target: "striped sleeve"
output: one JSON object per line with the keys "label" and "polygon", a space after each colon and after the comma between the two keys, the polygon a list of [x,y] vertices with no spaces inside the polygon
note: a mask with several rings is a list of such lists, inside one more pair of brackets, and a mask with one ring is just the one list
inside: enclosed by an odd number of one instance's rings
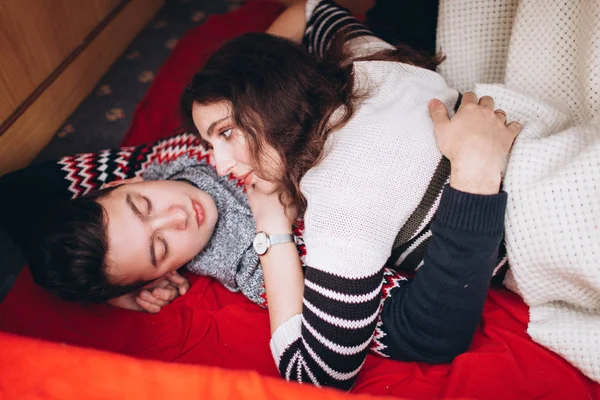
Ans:
{"label": "striped sleeve", "polygon": [[303,43],[307,48],[309,52],[319,58],[323,57],[336,34],[342,32],[347,35],[346,40],[350,45],[351,52],[355,53],[360,51],[362,55],[368,55],[363,52],[371,53],[387,47],[392,46],[378,38],[367,28],[363,24],[353,17],[349,11],[330,0],[308,0],[306,7],[306,16],[307,22],[305,32],[303,38]]}
{"label": "striped sleeve", "polygon": [[274,333],[271,342],[271,349],[281,374],[286,380],[313,384],[317,386],[329,386],[347,390],[351,388],[363,364],[374,334],[380,312],[383,269],[369,276],[358,278],[350,278],[307,267],[305,278],[305,288],[302,313],[293,317],[280,326]]}
{"label": "striped sleeve", "polygon": [[[355,268],[343,268],[328,272],[321,266],[307,266],[305,273],[305,284],[302,313],[292,317],[277,328],[272,337],[270,344],[274,359],[282,376],[287,380],[348,390],[352,387],[364,362],[376,328],[382,303],[381,295],[384,259],[369,264],[378,264],[382,267],[357,272]],[[321,58],[336,34],[343,30],[348,34],[347,38],[352,52],[357,48],[356,43],[372,45],[364,38],[390,45],[378,39],[345,9],[328,0],[318,1],[309,0],[306,7],[307,25],[303,41],[311,53]],[[359,259],[376,260],[379,255],[368,252],[354,261],[362,265]]]}

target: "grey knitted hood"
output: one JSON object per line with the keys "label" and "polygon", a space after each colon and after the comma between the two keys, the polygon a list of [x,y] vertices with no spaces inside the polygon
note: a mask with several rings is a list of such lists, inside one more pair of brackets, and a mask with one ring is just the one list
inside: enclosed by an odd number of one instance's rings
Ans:
{"label": "grey knitted hood", "polygon": [[256,230],[255,223],[246,196],[235,180],[230,180],[226,177],[219,177],[213,167],[186,156],[182,156],[171,162],[162,164],[154,163],[143,174],[143,178],[147,180],[181,180],[186,181],[207,193],[214,199],[219,214],[213,235],[203,250],[187,264],[186,268],[195,273],[215,278],[221,282],[228,289],[235,292],[240,291],[253,302],[262,305],[264,301],[264,280],[258,256],[251,246]]}

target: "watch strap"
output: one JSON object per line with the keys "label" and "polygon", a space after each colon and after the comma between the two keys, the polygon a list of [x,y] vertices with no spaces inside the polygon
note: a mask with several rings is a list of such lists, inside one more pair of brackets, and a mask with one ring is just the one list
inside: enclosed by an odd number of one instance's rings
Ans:
{"label": "watch strap", "polygon": [[294,234],[272,234],[274,235],[269,235],[270,245],[273,246],[279,244],[287,243],[290,242],[294,243],[296,242],[296,238]]}

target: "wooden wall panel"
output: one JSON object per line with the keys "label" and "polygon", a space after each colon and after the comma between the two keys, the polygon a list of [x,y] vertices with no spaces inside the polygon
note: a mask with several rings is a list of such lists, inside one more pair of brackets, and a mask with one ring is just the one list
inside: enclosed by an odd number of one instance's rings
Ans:
{"label": "wooden wall panel", "polygon": [[26,110],[8,129],[0,138],[0,175],[28,165],[49,141],[67,117],[71,114],[113,63],[126,49],[131,41],[158,11],[166,0],[131,0],[82,52],[78,55],[58,77]]}
{"label": "wooden wall panel", "polygon": [[120,0],[0,0],[0,125],[35,89],[106,16],[119,4]]}

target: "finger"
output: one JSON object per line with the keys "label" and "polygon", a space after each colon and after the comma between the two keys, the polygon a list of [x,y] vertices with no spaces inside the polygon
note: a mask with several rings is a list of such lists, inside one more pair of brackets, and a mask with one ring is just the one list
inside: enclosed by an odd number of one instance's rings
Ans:
{"label": "finger", "polygon": [[152,313],[156,313],[160,312],[161,308],[161,307],[154,304],[150,303],[139,297],[136,297],[135,301],[141,308],[147,312]]}
{"label": "finger", "polygon": [[[152,293],[145,290],[141,291],[138,297],[147,302],[157,306],[161,307],[167,304],[162,300],[154,296],[153,293]],[[153,289],[156,290],[160,290],[158,289]]]}
{"label": "finger", "polygon": [[157,289],[153,290],[152,295],[157,299],[161,300],[165,302],[163,306],[167,304],[173,300],[179,295],[178,288],[173,286],[168,287],[170,288],[165,288]]}
{"label": "finger", "polygon": [[497,109],[497,110],[493,111],[503,124],[506,124],[507,120],[507,116],[505,111],[501,109]]}
{"label": "finger", "polygon": [[179,287],[179,294],[182,295],[186,294],[190,288],[191,286],[191,285],[188,280],[184,280],[186,281],[181,285]]}
{"label": "finger", "polygon": [[190,288],[190,284],[188,280],[184,277],[175,271],[174,270],[175,273],[168,277],[172,284],[176,286],[176,288],[179,292],[180,295],[184,295],[189,289]]}
{"label": "finger", "polygon": [[477,95],[473,92],[467,92],[463,94],[461,102],[461,105],[470,103],[477,104]]}
{"label": "finger", "polygon": [[490,96],[482,96],[479,101],[479,105],[483,106],[492,110],[494,109],[494,101],[492,97]]}
{"label": "finger", "polygon": [[519,134],[520,133],[522,129],[522,125],[517,121],[513,121],[507,125],[507,127],[515,136]]}
{"label": "finger", "polygon": [[155,283],[155,285],[151,288],[149,288],[150,292],[152,289],[161,288],[165,288],[170,286],[171,284],[170,279],[169,281],[168,277],[163,277],[165,278],[161,278],[161,280]]}
{"label": "finger", "polygon": [[429,103],[429,112],[432,119],[435,125],[441,125],[445,123],[449,122],[448,112],[444,104],[440,100],[436,99],[432,99]]}
{"label": "finger", "polygon": [[172,271],[174,272],[172,273],[167,276],[167,280],[171,282],[171,284],[180,285],[184,284],[187,280],[186,278],[185,278],[176,271]]}

